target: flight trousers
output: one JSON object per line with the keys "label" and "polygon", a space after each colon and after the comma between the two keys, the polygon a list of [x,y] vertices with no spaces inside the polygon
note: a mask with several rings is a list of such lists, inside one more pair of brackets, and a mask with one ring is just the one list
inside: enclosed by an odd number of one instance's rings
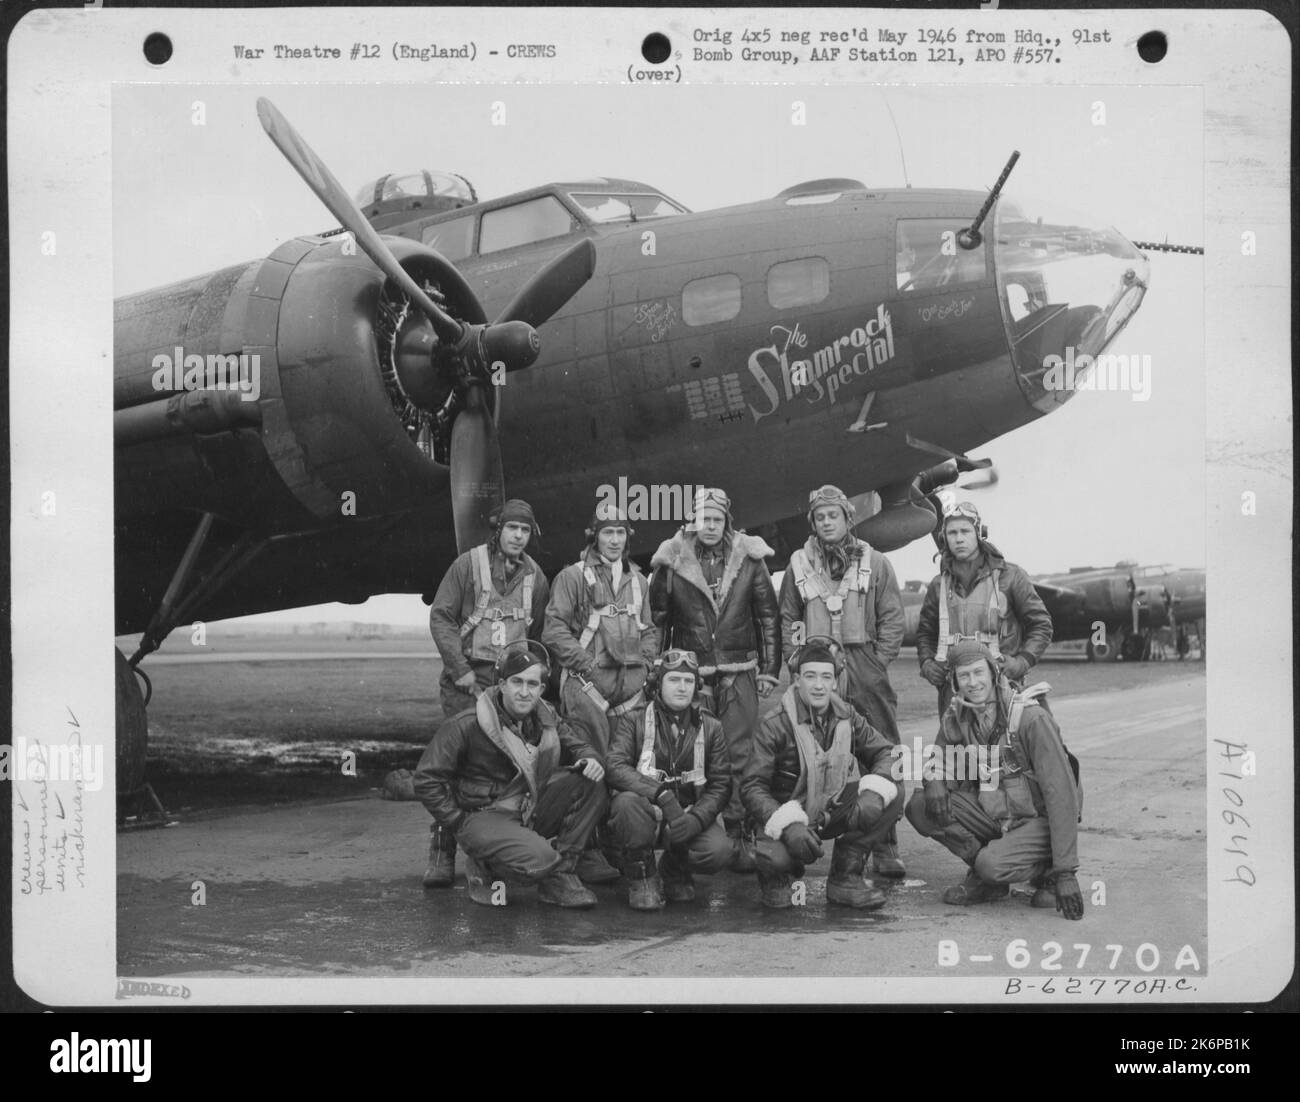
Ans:
{"label": "flight trousers", "polygon": [[886,665],[877,657],[873,644],[845,644],[844,651],[846,675],[843,696],[887,739],[896,746],[901,741],[897,721],[897,695],[890,682]]}
{"label": "flight trousers", "polygon": [[605,785],[569,771],[556,771],[543,788],[529,824],[524,825],[520,812],[501,808],[489,808],[471,812],[456,831],[456,842],[468,855],[497,874],[511,874],[531,882],[540,881],[568,855],[578,857],[608,808],[608,795]]}
{"label": "flight trousers", "polygon": [[748,760],[752,738],[758,723],[759,701],[756,670],[750,670],[731,673],[720,672],[707,681],[700,698],[702,708],[718,719],[722,726],[727,746],[733,781],[730,796],[721,815],[727,823],[741,823],[746,815],[739,793],[740,780]]}
{"label": "flight trousers", "polygon": [[[610,711],[604,711],[581,687],[577,677],[569,676],[564,679],[560,692],[560,713],[569,722],[581,728],[581,732],[591,746],[603,760],[607,757],[612,734],[623,713],[613,715],[609,714],[634,696],[644,681],[644,673],[637,669],[630,672],[642,675],[635,680],[636,687],[630,692],[624,692],[610,702]],[[619,683],[634,681],[625,673],[619,673]]]}
{"label": "flight trousers", "polygon": [[[1052,870],[1053,859],[1048,820],[1043,816],[1018,821],[1000,837],[985,843],[952,818],[946,826],[935,823],[925,811],[923,790],[917,790],[907,805],[906,817],[919,834],[937,841],[971,867],[982,881],[992,884],[1007,884],[1039,879]],[[949,791],[949,804],[964,800],[982,813],[977,800],[967,793]]]}
{"label": "flight trousers", "polygon": [[726,869],[733,855],[733,842],[727,835],[721,821],[717,818],[701,833],[684,846],[671,846],[666,829],[661,830],[663,825],[655,819],[653,805],[649,799],[637,793],[622,791],[615,794],[611,802],[608,829],[621,853],[653,849],[657,846],[668,849],[679,859],[684,859],[685,866],[691,873],[712,874]]}

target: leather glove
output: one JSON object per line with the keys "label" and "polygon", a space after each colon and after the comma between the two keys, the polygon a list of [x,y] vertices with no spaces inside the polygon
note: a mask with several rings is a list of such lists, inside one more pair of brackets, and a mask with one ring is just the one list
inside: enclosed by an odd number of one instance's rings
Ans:
{"label": "leather glove", "polygon": [[1055,879],[1056,907],[1068,920],[1080,920],[1083,916],[1083,897],[1076,876],[1072,873],[1059,873]]}
{"label": "leather glove", "polygon": [[780,837],[793,859],[800,864],[810,864],[821,858],[824,852],[817,834],[806,825],[801,823],[793,823],[785,828]]}
{"label": "leather glove", "polygon": [[655,801],[662,811],[665,822],[672,823],[680,819],[686,814],[674,792],[669,788],[665,787],[655,796]]}
{"label": "leather glove", "polygon": [[1028,672],[1031,667],[1028,660],[1018,656],[1012,656],[1005,659],[1002,672],[1009,680],[1019,682]]}
{"label": "leather glove", "polygon": [[949,796],[946,788],[936,786],[932,792],[928,785],[925,790],[924,805],[926,816],[933,822],[941,826],[946,826],[951,822],[949,803]]}
{"label": "leather glove", "polygon": [[687,844],[704,831],[704,827],[699,817],[689,811],[677,818],[669,821],[668,830],[671,846],[682,846]]}
{"label": "leather glove", "polygon": [[921,676],[936,688],[942,688],[947,679],[946,665],[932,658],[924,661],[921,667]]}
{"label": "leather glove", "polygon": [[858,781],[854,780],[847,783],[829,805],[818,833],[821,838],[826,839],[836,838],[844,833],[856,830],[857,820]]}
{"label": "leather glove", "polygon": [[574,763],[571,770],[582,775],[595,782],[601,782],[606,774],[603,766],[596,758],[583,758]]}

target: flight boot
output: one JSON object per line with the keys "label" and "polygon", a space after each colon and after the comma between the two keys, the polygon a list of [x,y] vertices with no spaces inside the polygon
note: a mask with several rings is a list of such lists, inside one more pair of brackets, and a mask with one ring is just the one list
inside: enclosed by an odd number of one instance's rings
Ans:
{"label": "flight boot", "polygon": [[731,821],[726,824],[727,835],[733,842],[733,855],[728,867],[732,871],[740,873],[754,872],[756,868],[755,849],[752,837],[746,829],[743,822]]}
{"label": "flight boot", "polygon": [[582,882],[575,873],[579,857],[574,853],[563,854],[560,863],[538,884],[538,902],[570,909],[583,909],[593,907],[597,902],[597,897]]}
{"label": "flight boot", "polygon": [[762,905],[770,909],[786,909],[793,906],[792,891],[793,878],[787,874],[769,872],[765,873],[761,870],[756,870]]}
{"label": "flight boot", "polygon": [[665,898],[662,881],[656,871],[653,850],[645,849],[629,851],[623,865],[623,875],[628,884],[628,904],[631,909],[642,911],[662,910],[665,905]]}
{"label": "flight boot", "polygon": [[892,827],[884,840],[876,844],[872,850],[872,861],[875,874],[885,879],[903,879],[906,874],[906,868],[898,853],[896,829]]}
{"label": "flight boot", "polygon": [[1009,886],[1005,884],[987,884],[971,869],[963,883],[949,888],[943,893],[942,900],[945,904],[966,906],[996,901],[1006,898],[1009,894]]}
{"label": "flight boot", "polygon": [[424,888],[449,888],[453,886],[455,871],[455,858],[457,846],[454,833],[439,824],[435,823],[431,826],[429,846],[428,863],[422,880]]}
{"label": "flight boot", "polygon": [[864,878],[866,855],[837,841],[833,849],[830,869],[826,883],[826,898],[828,903],[866,910],[873,910],[882,907],[887,899],[886,894]]}
{"label": "flight boot", "polygon": [[658,870],[668,902],[675,903],[693,902],[695,898],[695,889],[693,876],[687,867],[684,854],[680,856],[673,853],[671,849],[665,849],[659,860]]}
{"label": "flight boot", "polygon": [[[466,883],[470,900],[477,904],[488,906],[494,905],[493,879],[490,869],[467,854],[465,860],[465,871]],[[504,901],[504,894],[499,898]],[[502,905],[498,901],[495,905]]]}
{"label": "flight boot", "polygon": [[620,874],[593,840],[577,859],[576,874],[581,880],[590,884],[607,884],[619,880]]}

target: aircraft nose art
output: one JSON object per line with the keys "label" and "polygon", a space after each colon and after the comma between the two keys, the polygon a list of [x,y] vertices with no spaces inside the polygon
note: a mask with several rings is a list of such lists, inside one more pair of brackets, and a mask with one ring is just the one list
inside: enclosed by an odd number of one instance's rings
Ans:
{"label": "aircraft nose art", "polygon": [[1007,197],[998,202],[995,219],[995,262],[999,295],[1018,383],[1031,405],[1045,413],[1068,400],[1076,390],[1071,381],[1089,369],[1095,357],[1107,348],[1139,308],[1149,283],[1149,264],[1136,247],[1117,231],[1097,219],[1050,204]]}

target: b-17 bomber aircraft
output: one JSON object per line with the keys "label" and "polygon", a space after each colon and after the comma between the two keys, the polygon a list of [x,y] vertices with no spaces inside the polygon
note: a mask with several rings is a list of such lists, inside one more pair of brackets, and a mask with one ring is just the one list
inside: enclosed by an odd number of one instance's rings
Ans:
{"label": "b-17 bomber aircraft", "polygon": [[[540,563],[551,572],[576,551],[602,485],[624,491],[635,528],[629,553],[644,558],[680,524],[696,484],[725,485],[744,523],[793,548],[804,540],[807,490],[830,481],[871,502],[857,533],[885,552],[932,533],[934,489],[989,464],[968,452],[1056,409],[1073,395],[1044,381],[1047,357],[1101,353],[1132,318],[1148,288],[1149,263],[1139,248],[1105,224],[1001,195],[1013,158],[991,191],[869,188],[849,178],[811,181],[755,202],[695,214],[647,184],[605,178],[547,185],[483,202],[465,180],[435,171],[380,179],[353,199],[277,109],[259,100],[262,127],[342,228],[285,242],[269,256],[116,300],[114,350],[117,631],[145,633],[132,668],[178,624],[404,591],[430,597],[454,555],[488,535],[487,516],[505,494],[530,500],[545,527]],[[135,685],[119,654],[119,692]]]}
{"label": "b-17 bomber aircraft", "polygon": [[1087,655],[1090,660],[1112,661],[1120,657],[1133,662],[1149,656],[1153,632],[1163,627],[1171,630],[1179,657],[1188,655],[1194,634],[1203,659],[1205,652],[1206,570],[1165,565],[1141,566],[1132,561],[1122,561],[1110,568],[1077,567],[1065,574],[1033,576],[1033,583],[1053,619],[1054,641],[1087,639]]}

